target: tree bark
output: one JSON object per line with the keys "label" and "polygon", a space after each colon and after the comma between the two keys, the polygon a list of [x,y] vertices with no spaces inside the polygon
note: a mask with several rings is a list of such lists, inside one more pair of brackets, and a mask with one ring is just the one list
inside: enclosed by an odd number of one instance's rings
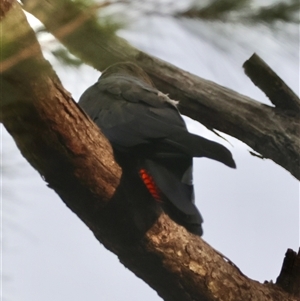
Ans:
{"label": "tree bark", "polygon": [[[244,142],[261,155],[261,157],[271,159],[286,169],[296,178],[300,180],[300,119],[299,111],[291,109],[287,110],[280,107],[268,106],[236,92],[191,74],[172,65],[149,55],[132,47],[124,40],[106,31],[96,22],[91,13],[91,9],[81,10],[70,1],[50,0],[25,0],[25,9],[37,17],[46,26],[47,30],[53,34],[72,52],[84,61],[99,70],[103,70],[110,65],[118,61],[133,61],[142,67],[150,76],[159,90],[169,94],[171,98],[180,101],[179,108],[182,113],[200,122],[208,128],[218,130],[228,134]],[[91,16],[79,29],[67,35],[62,35],[59,29],[73,22],[83,15]]]}
{"label": "tree bark", "polygon": [[282,111],[300,113],[300,101],[298,97],[284,82],[260,57],[256,54],[253,54],[244,64],[245,73],[249,76],[253,83],[261,89],[275,106]]}
{"label": "tree bark", "polygon": [[[4,11],[0,2],[0,11],[7,16],[1,22],[2,29],[5,34],[1,47],[4,61],[27,47],[32,47],[35,53],[34,57],[26,57],[1,74],[1,121],[13,137],[23,155],[57,193],[71,210],[78,215],[93,232],[97,239],[118,256],[122,263],[150,285],[164,300],[181,301],[199,300],[204,301],[257,301],[296,301],[297,298],[283,291],[279,286],[269,283],[261,284],[248,278],[199,237],[188,232],[182,227],[173,222],[170,218],[138,195],[134,195],[134,187],[129,187],[119,166],[115,163],[110,145],[97,128],[72,99],[69,93],[63,88],[48,62],[44,60],[34,34],[28,24],[19,4],[15,1],[8,12]],[[131,218],[138,216],[139,220]]]}
{"label": "tree bark", "polygon": [[287,250],[286,254],[280,274],[277,279],[276,284],[281,287],[286,291],[298,298],[300,297],[300,249],[299,247],[298,254],[292,250],[290,249]]}

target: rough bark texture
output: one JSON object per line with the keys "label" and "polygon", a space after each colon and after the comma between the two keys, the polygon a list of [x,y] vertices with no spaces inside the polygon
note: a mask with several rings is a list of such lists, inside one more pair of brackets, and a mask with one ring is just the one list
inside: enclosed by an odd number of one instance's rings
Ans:
{"label": "rough bark texture", "polygon": [[191,74],[163,61],[148,55],[132,47],[124,40],[113,35],[109,35],[92,18],[88,20],[77,30],[68,35],[61,35],[59,29],[80,16],[87,13],[87,10],[80,11],[71,1],[49,0],[26,0],[25,8],[43,22],[48,30],[55,35],[72,52],[85,62],[101,70],[118,61],[133,61],[140,65],[150,76],[159,90],[169,94],[172,98],[180,101],[180,109],[182,113],[200,122],[211,129],[216,129],[235,137],[247,144],[257,152],[261,154],[263,158],[269,158],[286,169],[297,178],[300,179],[300,131],[299,112],[291,110],[287,111],[279,108],[265,105],[229,89]]}
{"label": "rough bark texture", "polygon": [[300,249],[299,247],[298,254],[292,250],[290,249],[287,250],[286,254],[280,274],[277,279],[276,284],[283,288],[283,289],[296,297],[300,298]]}
{"label": "rough bark texture", "polygon": [[[62,86],[48,63],[43,59],[34,34],[30,29],[18,4],[16,1],[2,22],[2,28],[5,35],[2,46],[3,60],[8,59],[27,47],[34,47],[35,56],[24,58],[1,74],[1,121],[14,138],[23,155],[44,178],[63,200],[86,224],[93,232],[97,239],[118,256],[121,262],[155,289],[164,300],[175,301],[190,301],[194,300],[209,301],[283,301],[296,301],[298,297],[293,297],[274,284],[262,284],[249,279],[200,238],[191,234],[171,220],[148,202],[147,197],[143,198],[134,194],[134,187],[130,186],[113,158],[111,148],[98,129],[79,108]],[[12,39],[17,32],[18,38]]]}
{"label": "rough bark texture", "polygon": [[260,88],[268,97],[273,104],[279,109],[289,112],[289,111],[298,113],[299,115],[300,109],[300,101],[298,97],[284,82],[260,57],[256,54],[253,54],[250,59],[245,62],[243,66],[246,74],[250,77],[254,84]]}
{"label": "rough bark texture", "polygon": [[[81,111],[68,92],[64,89],[47,61],[43,58],[34,33],[26,22],[24,14],[15,2],[13,8],[7,14],[1,25],[5,34],[1,47],[3,60],[21,49],[35,45],[37,55],[33,58],[24,60],[6,72],[1,74],[1,121],[12,136],[23,155],[29,162],[62,198],[67,191],[71,201],[66,204],[81,211],[91,211],[99,198],[103,201],[97,204],[104,206],[107,201],[111,199],[119,182],[121,171],[120,167],[115,163],[111,154],[111,147],[108,141],[101,135],[96,125]],[[21,33],[16,40],[11,39],[16,32]]]}

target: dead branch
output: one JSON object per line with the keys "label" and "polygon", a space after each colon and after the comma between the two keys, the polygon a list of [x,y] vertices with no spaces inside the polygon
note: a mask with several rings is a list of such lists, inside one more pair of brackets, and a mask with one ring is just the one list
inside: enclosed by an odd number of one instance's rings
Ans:
{"label": "dead branch", "polygon": [[299,115],[300,111],[300,102],[299,98],[284,82],[260,57],[256,54],[253,54],[243,65],[245,72],[250,78],[254,84],[260,88],[268,97],[273,104],[279,109],[285,111],[290,111],[291,114]]}

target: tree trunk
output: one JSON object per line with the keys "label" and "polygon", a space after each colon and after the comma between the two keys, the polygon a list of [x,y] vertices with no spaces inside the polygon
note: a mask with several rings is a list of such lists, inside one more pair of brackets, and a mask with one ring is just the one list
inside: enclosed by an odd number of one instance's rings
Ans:
{"label": "tree trunk", "polygon": [[[173,222],[168,216],[148,204],[146,197],[141,199],[134,194],[134,187],[129,187],[119,166],[115,163],[110,145],[97,128],[72,99],[68,92],[64,90],[49,64],[43,58],[37,41],[17,1],[11,1],[10,10],[0,2],[0,10],[2,17],[2,29],[5,34],[2,45],[3,62],[9,62],[10,58],[20,57],[9,68],[1,73],[1,121],[13,137],[23,155],[42,176],[48,184],[62,199],[70,209],[78,215],[93,232],[97,239],[108,249],[115,253],[122,263],[151,286],[164,300],[181,301],[201,300],[206,301],[237,300],[250,301],[296,301],[300,297],[284,291],[281,287],[271,283],[261,284],[248,278],[240,272],[237,267],[228,261],[200,238],[188,232],[182,227]],[[33,51],[34,55],[18,56],[27,46]],[[132,219],[137,215],[140,220]],[[141,225],[141,219],[145,224]]]}

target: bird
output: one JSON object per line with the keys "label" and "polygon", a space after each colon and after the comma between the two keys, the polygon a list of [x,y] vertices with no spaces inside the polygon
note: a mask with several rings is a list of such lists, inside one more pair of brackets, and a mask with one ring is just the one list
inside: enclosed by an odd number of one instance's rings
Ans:
{"label": "bird", "polygon": [[111,65],[103,71],[97,82],[87,89],[80,98],[78,104],[100,129],[112,146],[116,160],[123,169],[129,169],[138,176],[142,185],[146,188],[153,201],[162,205],[173,219],[192,233],[202,237],[203,231],[202,225],[203,219],[195,204],[193,181],[193,157],[206,157],[220,162],[232,168],[236,167],[230,151],[220,144],[189,132],[184,121],[177,107],[179,103],[157,89],[148,75],[141,67],[131,62],[122,62]]}

